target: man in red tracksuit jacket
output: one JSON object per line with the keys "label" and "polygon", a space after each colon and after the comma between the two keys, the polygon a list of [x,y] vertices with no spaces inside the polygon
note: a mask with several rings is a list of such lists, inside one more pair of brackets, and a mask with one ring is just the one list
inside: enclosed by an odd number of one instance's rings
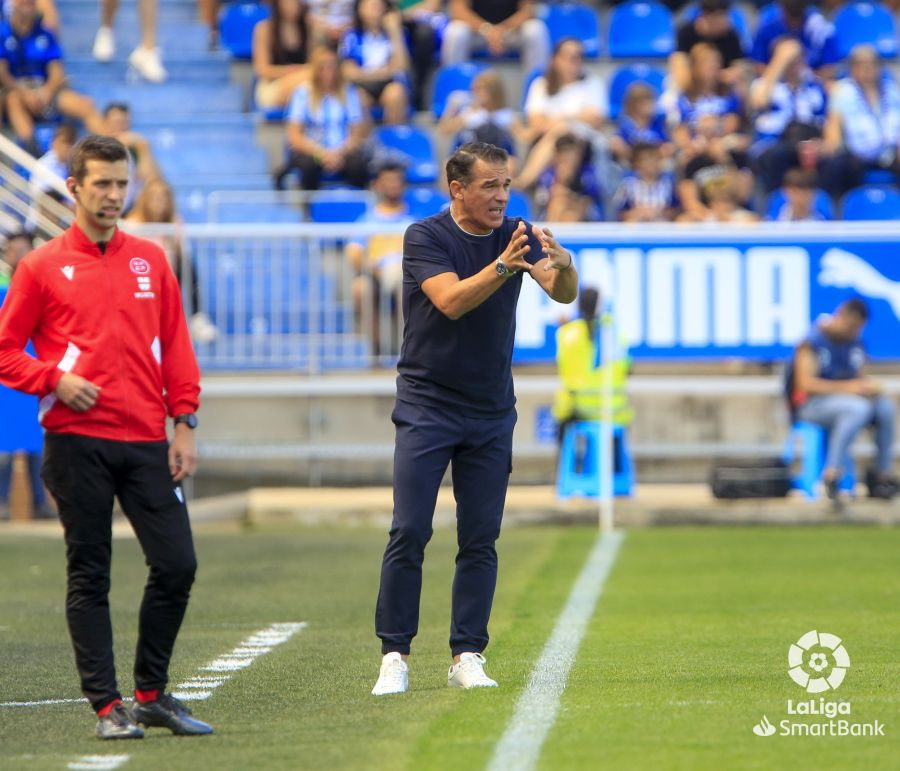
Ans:
{"label": "man in red tracksuit jacket", "polygon": [[[195,575],[196,559],[181,481],[196,469],[195,414],[199,404],[199,372],[186,325],[178,283],[161,248],[117,229],[128,184],[128,154],[123,144],[109,137],[88,136],[74,148],[67,185],[76,202],[75,222],[66,232],[23,258],[13,278],[8,299],[0,312],[0,383],[39,396],[41,421],[46,433],[43,478],[58,504],[67,550],[67,618],[83,693],[99,716],[96,733],[100,739],[142,738],[143,726],[162,726],[182,735],[212,733],[212,727],[198,720],[166,690],[169,663]],[[112,507],[117,496],[140,542],[150,571],[141,606],[135,666],[135,704],[128,712],[117,689],[109,604]],[[174,438],[170,446],[166,437],[166,415],[174,418]],[[22,351],[30,338],[38,358],[34,359]]]}

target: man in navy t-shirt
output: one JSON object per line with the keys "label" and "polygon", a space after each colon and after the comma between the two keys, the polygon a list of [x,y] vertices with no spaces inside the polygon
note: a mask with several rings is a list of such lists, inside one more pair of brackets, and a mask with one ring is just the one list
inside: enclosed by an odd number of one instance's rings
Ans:
{"label": "man in navy t-shirt", "polygon": [[577,274],[570,254],[558,244],[551,232],[505,216],[510,184],[507,151],[490,144],[474,143],[461,146],[448,160],[446,168],[451,200],[450,209],[411,225],[404,236],[402,293],[405,328],[398,370],[397,401],[392,417],[396,430],[394,469],[394,517],[384,557],[376,613],[376,633],[382,641],[383,661],[374,696],[407,691],[410,642],[417,632],[424,549],[432,533],[432,521],[438,488],[450,463],[457,505],[458,551],[453,589],[450,645],[454,663],[448,675],[448,685],[465,688],[497,685],[483,671],[488,623],[497,575],[495,543],[499,533],[512,456],[512,435],[516,417],[511,367],[517,300],[526,271],[554,300],[570,304],[577,294]]}
{"label": "man in navy t-shirt", "polygon": [[856,435],[867,426],[874,425],[877,449],[876,467],[868,474],[870,495],[890,500],[896,492],[896,484],[892,476],[895,411],[894,402],[882,394],[880,384],[864,375],[866,353],[860,336],[868,318],[868,308],[862,300],[852,299],[841,304],[833,314],[820,319],[797,349],[792,364],[792,383],[791,402],[798,419],[822,425],[829,433],[823,480],[829,498],[837,503],[839,481],[852,462],[850,447]]}

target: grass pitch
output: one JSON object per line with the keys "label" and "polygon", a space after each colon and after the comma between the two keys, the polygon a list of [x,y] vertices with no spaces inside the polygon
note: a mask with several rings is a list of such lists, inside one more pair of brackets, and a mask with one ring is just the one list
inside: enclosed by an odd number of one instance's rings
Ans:
{"label": "grass pitch", "polygon": [[[853,528],[686,528],[630,531],[591,621],[539,762],[540,769],[896,769],[900,748],[900,531]],[[449,608],[455,538],[439,530],[428,550],[420,632],[411,662],[411,693],[379,699],[369,696],[380,659],[372,619],[385,533],[376,530],[284,528],[236,533],[201,531],[196,536],[201,568],[172,669],[173,683],[198,674],[199,668],[271,623],[305,621],[310,626],[242,671],[193,709],[216,726],[215,736],[184,740],[155,729],[141,742],[101,743],[93,738],[93,717],[85,704],[0,709],[0,769],[62,769],[84,755],[129,754],[124,771],[144,769],[476,769],[485,767],[597,534],[592,529],[547,527],[507,529],[500,542],[501,570],[488,651],[488,672],[502,684],[499,690],[463,692],[447,688]],[[0,532],[0,702],[79,697],[64,617],[64,549],[61,541],[40,537],[9,537]],[[786,715],[786,701],[812,699],[786,675],[788,646],[811,628],[842,636],[853,664],[839,690],[825,698],[852,702],[851,721],[885,723],[884,738],[755,736],[750,729],[765,714],[776,727]],[[124,539],[115,543],[112,602],[121,690],[130,691],[138,600],[146,571],[136,543]],[[798,722],[818,721],[816,716],[795,716]]]}

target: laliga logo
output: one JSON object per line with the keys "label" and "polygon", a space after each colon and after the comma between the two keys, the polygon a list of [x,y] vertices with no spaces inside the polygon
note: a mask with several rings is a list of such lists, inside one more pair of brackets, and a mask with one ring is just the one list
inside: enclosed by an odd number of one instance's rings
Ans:
{"label": "laliga logo", "polygon": [[842,682],[850,665],[849,656],[839,637],[828,633],[818,633],[812,630],[803,635],[796,643],[791,645],[788,653],[789,675],[794,682],[805,688],[808,693],[821,693],[830,689],[837,689]]}

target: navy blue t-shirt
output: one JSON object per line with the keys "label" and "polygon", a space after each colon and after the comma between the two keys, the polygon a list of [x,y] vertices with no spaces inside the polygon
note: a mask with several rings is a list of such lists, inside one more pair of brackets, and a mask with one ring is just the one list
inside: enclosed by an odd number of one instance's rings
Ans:
{"label": "navy blue t-shirt", "polygon": [[[496,261],[508,244],[521,218],[506,218],[503,225],[488,235],[480,236],[465,233],[454,221],[448,209],[409,226],[404,236],[402,300],[405,328],[398,369],[397,398],[410,403],[448,407],[470,416],[481,417],[497,416],[513,408],[515,402],[511,369],[516,307],[524,272],[516,273],[482,304],[453,321],[435,307],[420,287],[423,282],[436,275],[453,271],[463,281]],[[543,258],[540,242],[531,232],[531,224],[526,222],[531,248],[525,259],[532,264]]]}
{"label": "navy blue t-shirt", "polygon": [[819,367],[818,377],[828,380],[849,380],[858,378],[867,358],[864,345],[861,340],[845,341],[837,341],[831,338],[823,332],[820,326],[816,323],[810,332],[804,342],[811,347],[818,361]]}

